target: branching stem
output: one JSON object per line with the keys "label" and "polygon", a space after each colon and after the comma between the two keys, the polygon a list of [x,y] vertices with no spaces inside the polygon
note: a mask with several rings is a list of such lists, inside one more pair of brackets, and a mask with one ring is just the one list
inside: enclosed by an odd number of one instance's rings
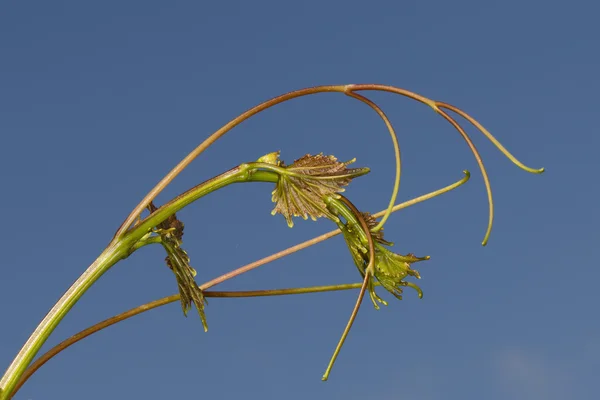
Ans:
{"label": "branching stem", "polygon": [[[60,352],[76,342],[100,330],[119,322],[144,312],[170,303],[179,300],[179,295],[177,294],[148,303],[127,311],[95,325],[77,334],[63,342],[57,346],[65,345],[61,348],[57,349],[56,347],[44,354],[27,370],[19,381],[18,385],[19,389],[31,375],[46,362]],[[340,234],[341,232],[336,229],[312,239],[299,244],[249,264],[212,280],[200,286],[202,290],[208,289],[218,284],[242,274],[263,265],[291,254]],[[392,212],[394,212],[420,203],[432,198],[451,191],[466,183],[469,179],[470,175],[468,171],[464,171],[465,175],[462,179],[452,184],[440,189],[400,204],[393,207]],[[377,218],[385,214],[386,209],[372,215]],[[264,175],[261,180],[267,181],[271,175]],[[31,370],[35,364],[37,366]]]}
{"label": "branching stem", "polygon": [[52,308],[40,323],[21,349],[8,368],[0,381],[0,400],[6,400],[11,397],[14,387],[43,344],[63,318],[87,290],[107,271],[116,263],[130,255],[134,247],[144,245],[138,242],[156,226],[166,218],[192,202],[213,191],[233,183],[259,181],[276,182],[277,176],[273,172],[265,171],[255,171],[245,163],[238,167],[194,187],[158,209],[138,224],[125,235],[114,239],[101,254],[71,286]]}
{"label": "branching stem", "polygon": [[[58,324],[89,287],[113,265],[120,260],[127,257],[136,243],[155,226],[174,212],[210,192],[231,183],[261,180],[262,176],[267,181],[272,181],[273,177],[268,175],[269,171],[259,171],[253,177],[251,169],[246,163],[241,166],[192,189],[157,210],[140,222],[134,225],[150,202],[183,170],[199,155],[218,139],[236,126],[253,116],[271,107],[292,99],[318,93],[333,92],[342,93],[368,104],[381,116],[388,127],[394,142],[397,163],[395,184],[390,205],[376,229],[380,229],[389,215],[399,186],[400,156],[395,133],[385,115],[373,102],[355,92],[369,90],[389,92],[401,95],[426,104],[448,121],[460,134],[469,146],[478,164],[484,178],[489,204],[489,219],[488,226],[482,245],[486,244],[492,229],[494,206],[489,178],[478,151],[465,131],[444,109],[457,113],[476,127],[507,157],[518,166],[528,172],[541,173],[543,169],[535,169],[525,166],[513,156],[480,124],[476,120],[460,109],[449,104],[432,100],[407,90],[391,86],[375,84],[362,84],[358,85],[338,85],[320,86],[293,91],[274,98],[256,106],[237,117],[212,134],[178,164],[148,193],[123,222],[110,243],[98,258],[65,293],[40,323],[13,361],[0,381],[0,400],[6,400],[11,397],[14,388],[25,369]],[[374,261],[371,256],[367,270],[366,283]]]}
{"label": "branching stem", "polygon": [[427,105],[439,114],[457,129],[470,148],[478,164],[484,178],[488,198],[490,215],[487,229],[482,244],[486,244],[490,235],[493,221],[493,200],[488,176],[479,154],[471,139],[455,120],[442,110],[442,108],[449,109],[465,118],[481,131],[502,153],[518,166],[528,172],[537,173],[543,172],[543,168],[539,169],[534,169],[526,166],[520,162],[501,145],[499,141],[495,138],[473,118],[463,111],[447,103],[435,101],[410,91],[393,86],[377,84],[351,84],[349,85],[331,85],[319,86],[292,91],[264,102],[241,114],[219,129],[211,135],[191,152],[179,163],[146,195],[125,220],[115,234],[115,238],[123,236],[151,201],[180,173],[198,156],[217,140],[236,126],[255,115],[276,105],[295,98],[321,93],[342,93],[365,102],[354,92],[371,90],[388,92],[401,95]]}
{"label": "branching stem", "polygon": [[[168,304],[175,302],[179,300],[179,295],[177,294],[148,303],[102,321],[70,337],[52,348],[41,356],[27,368],[13,391],[13,396],[34,373],[52,358],[69,347],[91,335],[99,331],[140,313]],[[355,283],[353,284],[348,284],[321,286],[317,286],[302,288],[279,289],[251,291],[205,291],[203,296],[213,298],[243,298],[273,296],[315,293],[349,290],[361,287],[362,283]]]}

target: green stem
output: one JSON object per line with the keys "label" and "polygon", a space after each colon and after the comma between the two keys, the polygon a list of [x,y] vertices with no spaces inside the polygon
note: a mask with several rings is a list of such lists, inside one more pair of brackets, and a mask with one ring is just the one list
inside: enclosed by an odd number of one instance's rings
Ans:
{"label": "green stem", "polygon": [[98,257],[57,302],[40,323],[15,358],[0,381],[0,400],[5,400],[9,399],[14,388],[21,376],[36,354],[52,332],[64,317],[80,298],[92,285],[95,281],[117,262],[128,255],[127,249],[123,242],[110,244],[103,253]]}
{"label": "green stem", "polygon": [[196,186],[183,193],[159,208],[131,229],[123,239],[126,240],[136,242],[151,229],[163,221],[169,216],[179,211],[191,203],[212,192],[234,183],[253,182],[277,182],[279,176],[277,172],[265,171],[261,171],[256,168],[262,167],[262,163],[250,163],[243,164]]}
{"label": "green stem", "polygon": [[46,315],[21,349],[6,371],[0,382],[0,400],[6,400],[10,398],[16,384],[41,347],[46,341],[55,328],[86,291],[109,269],[120,260],[129,256],[135,247],[139,247],[152,242],[137,244],[149,231],[168,217],[194,201],[211,192],[233,183],[257,181],[275,182],[277,178],[276,173],[265,171],[257,171],[246,164],[242,164],[185,192],[157,210],[129,231],[122,237],[115,238],[103,252],[71,286]]}
{"label": "green stem", "polygon": [[377,232],[382,229],[387,220],[391,214],[396,201],[400,185],[401,171],[401,158],[399,145],[396,133],[389,119],[382,109],[369,99],[359,94],[350,91],[345,94],[361,101],[369,106],[378,114],[385,124],[391,137],[394,149],[395,163],[395,179],[391,197],[386,211],[381,220],[375,227],[370,230],[373,232]]}
{"label": "green stem", "polygon": [[[0,400],[6,400],[10,398],[14,388],[9,390],[5,383],[21,377],[23,372],[21,368],[12,368],[17,361],[26,367],[31,361],[39,349],[31,350],[31,356],[27,359],[20,357],[27,346],[26,344],[2,379],[0,386]],[[319,240],[310,240],[300,245],[294,246],[293,251],[283,251],[276,254],[275,257],[267,257],[259,261],[248,266],[243,267],[235,271],[235,274],[225,274],[229,277],[235,276],[264,264],[265,263],[284,256],[294,251],[297,251],[320,241],[331,237],[340,233],[339,229],[317,238]],[[411,200],[402,204],[397,205],[392,209],[395,211],[411,206],[450,191],[467,182],[470,177],[469,171],[464,171],[466,177],[448,186],[433,192]],[[150,303],[145,304],[127,312],[120,314],[121,319],[107,325],[109,326],[123,319],[125,319],[156,307],[179,300],[179,295],[175,295],[166,298],[160,299]],[[248,177],[248,181],[276,182],[278,177],[274,174],[268,171],[252,171]],[[358,223],[351,212],[338,201],[334,201],[335,206],[346,219],[358,225]],[[203,286],[207,288],[225,280],[225,279],[218,278]],[[80,340],[90,335],[100,329],[93,330],[94,326],[83,332],[91,331],[88,335],[83,336]],[[38,337],[41,342],[40,346],[47,339],[53,328],[43,338]],[[215,178],[198,186],[215,184]],[[384,214],[384,211],[374,214],[375,218]],[[232,178],[225,172],[223,179]],[[29,343],[34,336],[36,336],[39,328],[31,336]],[[22,377],[19,381],[19,385],[23,384],[24,380]],[[69,291],[73,289],[79,281],[78,280]],[[115,316],[107,321],[120,317]],[[82,277],[93,267],[91,266]],[[95,326],[107,322],[103,321]],[[137,241],[133,246],[139,245]],[[149,239],[147,245],[152,241]],[[103,256],[101,255],[95,263]],[[161,223],[159,220],[156,224]],[[366,241],[366,237],[362,240]],[[194,196],[194,193],[189,194]],[[17,377],[12,379],[12,376]],[[60,317],[62,319],[64,315]],[[202,189],[197,187],[197,189]]]}
{"label": "green stem", "polygon": [[350,331],[358,313],[371,277],[374,273],[375,257],[374,242],[368,226],[360,211],[346,198],[340,195],[339,201],[334,199],[334,202],[340,202],[345,206],[337,208],[348,209],[351,213],[350,220],[357,221],[360,225],[362,231],[366,237],[369,251],[369,261],[365,271],[364,279],[356,302],[348,322],[336,347],[324,374],[321,379],[324,381],[328,380],[330,373]]}
{"label": "green stem", "polygon": [[340,339],[337,344],[333,354],[325,371],[322,377],[322,381],[327,381],[336,360],[351,329],[363,300],[371,276],[368,270],[364,277],[363,283],[361,285],[360,291],[351,315],[344,330]]}
{"label": "green stem", "polygon": [[205,291],[204,293],[206,297],[228,298],[254,297],[261,297],[272,296],[287,295],[302,294],[339,291],[361,288],[362,283],[354,283],[352,284],[326,285],[322,286],[316,286],[297,288],[276,289],[266,290],[242,291]]}
{"label": "green stem", "polygon": [[[364,230],[359,219],[360,213],[357,209],[358,214],[357,214],[347,206],[343,200],[346,198],[339,194],[339,200],[332,196],[326,199],[326,203],[335,211],[335,213],[343,217],[358,233],[360,237],[361,241],[364,245],[368,245],[368,239],[367,234]],[[339,232],[341,233],[341,229]]]}
{"label": "green stem", "polygon": [[145,239],[142,239],[138,241],[131,247],[130,254],[143,247],[152,244],[158,244],[162,243],[162,239],[160,236],[156,235],[157,236],[151,236]]}

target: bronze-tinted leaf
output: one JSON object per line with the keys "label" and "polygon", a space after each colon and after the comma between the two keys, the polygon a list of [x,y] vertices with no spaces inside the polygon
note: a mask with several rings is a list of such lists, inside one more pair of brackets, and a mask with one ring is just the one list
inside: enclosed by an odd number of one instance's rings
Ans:
{"label": "bronze-tinted leaf", "polygon": [[309,216],[312,220],[325,216],[337,222],[337,217],[329,211],[324,201],[325,197],[335,195],[344,191],[344,187],[348,185],[353,178],[370,172],[368,168],[348,168],[348,166],[356,160],[351,160],[347,162],[339,162],[334,156],[314,155],[307,154],[287,167],[281,163],[286,172],[281,174],[272,195],[272,200],[276,205],[271,214],[279,213],[284,216],[289,227],[293,226],[293,217],[301,217],[306,220]]}
{"label": "bronze-tinted leaf", "polygon": [[194,277],[196,273],[189,263],[190,260],[185,251],[179,247],[173,246],[173,244],[168,242],[163,242],[163,246],[167,252],[166,263],[173,272],[176,278],[180,295],[180,300],[183,312],[187,317],[187,312],[191,309],[192,301],[198,312],[203,324],[205,331],[208,329],[204,310],[205,300],[203,293],[195,281]]}
{"label": "bronze-tinted leaf", "polygon": [[[371,235],[374,240],[379,243],[389,246],[393,245],[393,243],[388,241],[384,240],[384,227],[375,232],[371,231]],[[374,228],[378,223],[375,217],[374,217],[368,212],[362,212],[363,219],[364,219],[367,225],[370,230]]]}
{"label": "bronze-tinted leaf", "polygon": [[[181,241],[183,236],[184,226],[183,222],[177,219],[175,212],[165,220],[158,225],[157,228],[162,230],[169,231],[172,235],[174,237],[179,241]],[[158,209],[151,201],[148,206],[150,213],[152,213]]]}
{"label": "bronze-tinted leaf", "polygon": [[[194,279],[196,272],[190,265],[190,259],[186,251],[181,248],[183,233],[184,235],[184,224],[173,214],[157,226],[155,233],[161,236],[161,243],[167,252],[166,263],[175,275],[180,295],[180,301],[185,316],[191,308],[193,302],[198,312],[205,330],[205,332],[208,328],[204,310],[205,300],[204,296]],[[151,201],[148,207],[151,213],[158,210]]]}

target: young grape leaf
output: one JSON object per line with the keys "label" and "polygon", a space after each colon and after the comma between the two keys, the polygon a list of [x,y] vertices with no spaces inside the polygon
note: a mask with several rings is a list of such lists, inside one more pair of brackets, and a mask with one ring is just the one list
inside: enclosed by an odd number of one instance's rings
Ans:
{"label": "young grape leaf", "polygon": [[[155,231],[161,238],[161,243],[168,254],[165,259],[167,266],[172,270],[175,275],[180,295],[180,300],[184,316],[190,310],[193,302],[199,314],[205,331],[208,330],[204,307],[206,301],[202,292],[195,281],[196,271],[190,264],[190,259],[185,250],[181,248],[184,226],[183,222],[177,219],[176,214],[174,214],[158,225]],[[151,201],[148,207],[151,213],[157,209]]]}
{"label": "young grape leaf", "polygon": [[369,168],[348,168],[356,159],[345,162],[340,162],[332,155],[326,156],[321,153],[317,155],[308,154],[295,161],[292,165],[287,166],[277,159],[273,159],[274,154],[278,156],[278,153],[271,153],[261,159],[269,159],[269,163],[281,166],[286,171],[279,174],[279,179],[272,194],[272,201],[276,204],[271,215],[279,213],[283,215],[289,227],[293,226],[293,217],[301,217],[305,220],[309,217],[314,220],[324,216],[337,222],[337,216],[329,211],[324,201],[326,196],[333,196],[344,191],[344,187],[348,185],[353,178],[369,173]]}
{"label": "young grape leaf", "polygon": [[[374,243],[375,252],[374,277],[383,287],[397,298],[402,300],[403,287],[409,286],[416,290],[420,298],[422,297],[422,291],[418,286],[410,282],[403,280],[410,275],[420,280],[419,272],[411,268],[411,264],[419,261],[428,260],[430,257],[417,257],[413,254],[403,255],[397,254],[384,247],[393,244],[383,239],[383,230],[371,233]],[[352,256],[354,262],[362,276],[364,277],[366,273],[366,269],[369,263],[369,251],[359,229],[361,229],[359,225],[348,222],[344,223],[340,221],[338,225],[344,237]],[[378,308],[377,302],[386,305],[388,304],[378,296],[375,291],[375,285],[371,284],[368,287],[370,296],[375,307]],[[361,213],[368,227],[372,228],[377,225],[376,219],[367,213]]]}

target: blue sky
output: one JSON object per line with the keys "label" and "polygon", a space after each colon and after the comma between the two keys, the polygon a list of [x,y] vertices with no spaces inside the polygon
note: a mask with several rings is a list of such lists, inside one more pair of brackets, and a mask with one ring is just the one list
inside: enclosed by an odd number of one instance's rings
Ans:
{"label": "blue sky", "polygon": [[[595,399],[600,391],[596,377],[600,365],[599,274],[595,249],[598,242],[598,172],[597,95],[600,89],[597,16],[600,9],[595,2],[517,1],[250,2],[124,1],[40,1],[4,2],[0,14],[0,168],[4,229],[0,230],[1,269],[0,288],[0,369],[4,369],[53,303],[102,250],[124,217],[164,174],[208,135],[240,113],[266,99],[291,90],[322,84],[381,83],[399,86],[461,107],[483,123],[526,165],[548,168],[544,176],[529,175],[510,164],[485,138],[469,128],[489,170],[496,202],[496,223],[488,247],[480,247],[487,220],[485,190],[474,159],[456,132],[425,106],[388,94],[370,94],[387,112],[398,131],[403,154],[402,201],[459,180],[463,169],[472,170],[472,181],[455,192],[395,214],[386,225],[386,237],[396,243],[396,251],[433,257],[420,265],[423,300],[407,291],[405,299],[377,312],[366,302],[327,384],[319,380],[353,306],[356,292],[259,299],[215,299],[206,307],[210,330],[205,334],[196,315],[184,319],[178,304],[157,309],[108,329],[72,347],[40,369],[15,399],[190,398],[246,398],[508,399]],[[387,204],[393,179],[393,155],[385,127],[369,108],[343,95],[323,94],[285,103],[239,126],[193,163],[158,199],[159,204],[196,184],[238,164],[279,149],[288,163],[307,153],[326,152],[371,168],[372,173],[353,182],[346,194],[361,209],[376,212]],[[198,201],[179,215],[186,224],[185,244],[201,282],[333,228],[329,221],[299,222],[290,230],[281,216],[271,217],[270,184],[247,184],[229,187]],[[82,299],[55,332],[45,348],[102,319],[178,290],[160,248],[144,248],[108,272]],[[221,285],[220,290],[243,290],[356,282],[360,279],[341,238],[336,238]]]}

